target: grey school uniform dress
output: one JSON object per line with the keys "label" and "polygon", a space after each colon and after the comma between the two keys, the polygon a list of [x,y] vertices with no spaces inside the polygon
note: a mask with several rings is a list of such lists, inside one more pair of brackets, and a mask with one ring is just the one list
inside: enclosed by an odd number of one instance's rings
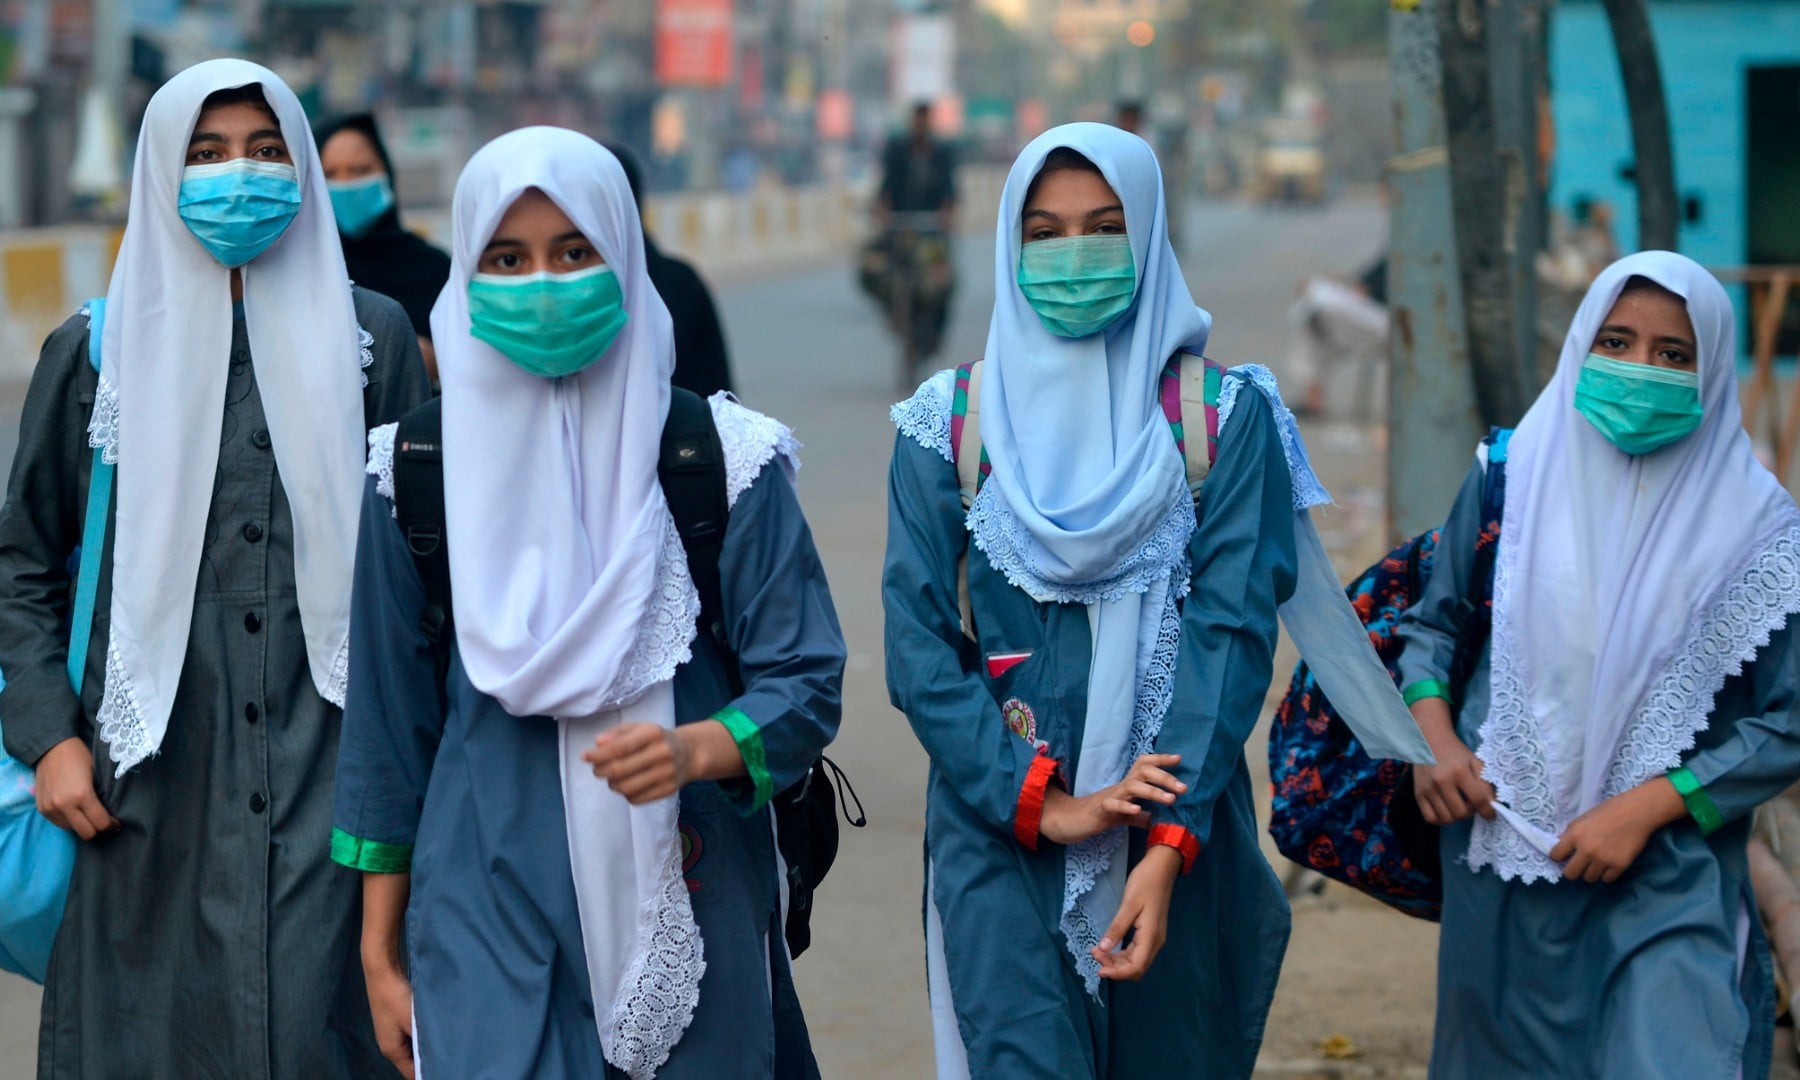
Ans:
{"label": "grey school uniform dress", "polygon": [[[38,1072],[44,1078],[289,1078],[305,1080],[347,1071],[380,1074],[356,964],[359,882],[328,861],[330,792],[341,715],[313,687],[296,598],[293,521],[275,463],[241,310],[234,322],[220,449],[187,652],[167,734],[158,753],[119,778],[93,726],[103,687],[111,592],[109,538],[83,692],[78,701],[65,672],[71,589],[67,559],[80,540],[91,461],[87,429],[98,380],[88,362],[88,320],[77,315],[49,337],[28,391],[0,532],[0,704],[8,753],[29,764],[65,738],[82,738],[94,751],[96,791],[122,831],[80,846],[43,997]],[[430,393],[414,334],[397,303],[357,288],[354,309],[365,334],[364,422],[373,426],[401,414]]]}
{"label": "grey school uniform dress", "polygon": [[[1444,900],[1438,970],[1438,1003],[1431,1075],[1449,1080],[1528,1077],[1711,1080],[1757,1079],[1768,1075],[1774,1017],[1772,965],[1749,880],[1746,851],[1752,809],[1800,779],[1800,718],[1794,707],[1800,682],[1800,636],[1792,619],[1718,695],[1709,724],[1683,759],[1719,811],[1724,823],[1709,835],[1687,818],[1656,832],[1629,871],[1615,884],[1505,882],[1492,870],[1471,871],[1466,862],[1471,823],[1443,828]],[[1440,539],[1438,564],[1419,603],[1409,610],[1396,631],[1407,644],[1401,660],[1402,685],[1450,680],[1461,598],[1472,595],[1474,538],[1481,532],[1481,465],[1465,481]],[[1480,729],[1489,711],[1489,659],[1484,646],[1457,717],[1458,736],[1480,756]]]}
{"label": "grey school uniform dress", "polygon": [[[1271,403],[1247,384],[1221,436],[1217,461],[1200,492],[1189,549],[1192,589],[1181,603],[1173,696],[1154,750],[1183,755],[1174,772],[1190,789],[1169,806],[1152,805],[1153,832],[1132,831],[1128,857],[1135,866],[1149,836],[1167,837],[1186,857],[1170,901],[1166,943],[1142,982],[1101,983],[1099,997],[1088,995],[1061,928],[1065,849],[1038,836],[1036,820],[1052,770],[1067,777],[1080,767],[1092,645],[1085,606],[1037,602],[1015,586],[970,541],[948,444],[929,446],[904,430],[897,436],[890,476],[889,542],[883,583],[889,692],[930,756],[925,847],[928,901],[936,910],[958,1032],[971,1078],[1249,1077],[1254,1066],[1290,928],[1289,906],[1259,846],[1253,791],[1243,749],[1270,686],[1279,605],[1293,592],[1296,569],[1292,480]],[[966,640],[958,623],[958,562],[965,552],[977,643]],[[994,676],[989,658],[1028,657]]]}
{"label": "grey school uniform dress", "polygon": [[[372,477],[365,501],[351,630],[352,667],[337,785],[335,857],[361,870],[412,874],[405,932],[422,1075],[428,1078],[622,1077],[602,1056],[569,856],[556,723],[547,717],[514,717],[470,682],[452,642],[447,679],[440,681],[420,621],[426,602],[424,586],[380,481]],[[785,1080],[818,1076],[786,953],[770,795],[799,780],[837,731],[845,647],[816,549],[788,474],[770,463],[735,497],[720,561],[724,621],[745,689],[734,697],[725,660],[709,635],[701,633],[673,681],[676,717],[687,723],[736,709],[755,729],[734,729],[750,775],[739,782],[689,784],[679,793],[686,880],[707,963],[693,1020],[657,1076],[666,1080]]]}

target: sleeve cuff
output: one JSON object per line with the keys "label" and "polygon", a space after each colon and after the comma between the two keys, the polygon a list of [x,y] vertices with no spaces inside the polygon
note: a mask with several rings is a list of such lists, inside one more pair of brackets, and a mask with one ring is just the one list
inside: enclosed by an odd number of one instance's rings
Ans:
{"label": "sleeve cuff", "polygon": [[1724,818],[1712,798],[1692,771],[1686,767],[1679,767],[1667,773],[1668,778],[1682,797],[1689,814],[1699,827],[1703,835],[1710,835],[1725,824]]}
{"label": "sleeve cuff", "polygon": [[1178,850],[1182,857],[1181,873],[1185,875],[1192,869],[1200,850],[1198,841],[1189,831],[1179,825],[1169,824],[1160,824],[1152,827],[1148,834],[1147,845],[1151,847],[1158,846],[1169,846]]}
{"label": "sleeve cuff", "polygon": [[1425,679],[1413,683],[1404,689],[1403,698],[1406,705],[1410,706],[1421,700],[1435,697],[1450,701],[1451,695],[1448,687],[1443,681],[1435,679]]}
{"label": "sleeve cuff", "polygon": [[335,827],[331,835],[330,856],[332,861],[355,870],[371,873],[395,874],[409,872],[414,845],[385,843],[357,837]]}
{"label": "sleeve cuff", "polygon": [[773,780],[767,766],[765,747],[760,727],[740,709],[734,706],[726,706],[711,717],[721,723],[731,735],[744,761],[747,775],[753,788],[753,797],[747,813],[752,813],[766,805],[774,793]]}
{"label": "sleeve cuff", "polygon": [[1033,851],[1037,849],[1044,805],[1048,786],[1057,769],[1056,759],[1045,753],[1039,753],[1033,760],[1019,795],[1014,824],[1015,836],[1021,845]]}

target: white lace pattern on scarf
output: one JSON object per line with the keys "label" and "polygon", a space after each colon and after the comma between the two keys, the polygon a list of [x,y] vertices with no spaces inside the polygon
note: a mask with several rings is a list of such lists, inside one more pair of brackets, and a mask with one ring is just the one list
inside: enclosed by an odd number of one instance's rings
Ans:
{"label": "white lace pattern on scarf", "polygon": [[[1800,517],[1783,526],[1734,576],[1707,609],[1692,616],[1684,647],[1659,675],[1609,768],[1603,794],[1609,798],[1677,766],[1710,721],[1716,696],[1729,678],[1739,674],[1789,618],[1800,611]],[[1525,706],[1530,675],[1511,660],[1521,652],[1510,643],[1511,626],[1496,618],[1492,654],[1490,710],[1480,730],[1480,757],[1501,802],[1537,827],[1557,836],[1569,823],[1559,820],[1550,778],[1544,731]],[[1504,880],[1557,881],[1562,869],[1503,821],[1475,820],[1467,861],[1473,870],[1491,866]],[[1495,585],[1495,609],[1502,609],[1514,584],[1503,538]]]}
{"label": "white lace pattern on scarf", "polygon": [[655,904],[646,904],[640,914],[637,952],[622,975],[604,1030],[608,1061],[634,1080],[650,1080],[665,1062],[691,1022],[698,1003],[699,986],[706,967],[703,940],[694,916],[682,868],[681,842],[678,834],[671,841],[660,871]]}
{"label": "white lace pattern on scarf", "polygon": [[728,506],[734,506],[740,495],[750,487],[770,462],[779,458],[792,479],[800,467],[798,453],[802,446],[789,427],[779,421],[744,406],[728,393],[721,391],[708,400],[724,452],[727,475]]}
{"label": "white lace pattern on scarf", "polygon": [[910,398],[893,406],[890,411],[890,419],[901,433],[914,439],[927,449],[937,452],[947,461],[954,461],[954,455],[951,443],[951,421],[955,383],[955,369],[943,369],[925,380]]}
{"label": "white lace pattern on scarf", "polygon": [[115,776],[123,776],[125,772],[155,752],[133,682],[118,650],[116,640],[109,639],[106,662],[106,675],[101,703],[96,719],[100,740],[109,746],[110,756],[115,764]]}
{"label": "white lace pattern on scarf", "polygon": [[1221,384],[1218,411],[1221,443],[1226,425],[1234,409],[1242,386],[1248,381],[1263,393],[1270,405],[1293,485],[1295,510],[1306,510],[1331,503],[1331,497],[1310,466],[1295,417],[1283,400],[1274,374],[1263,365],[1242,365],[1228,370]]}
{"label": "white lace pattern on scarf", "polygon": [[398,423],[389,423],[371,429],[368,435],[369,456],[365,469],[365,474],[376,478],[377,493],[386,498],[392,504],[396,498],[394,483],[394,454]]}
{"label": "white lace pattern on scarf", "polygon": [[[1099,993],[1099,964],[1091,955],[1105,928],[1105,921],[1096,924],[1093,915],[1080,901],[1110,867],[1114,858],[1123,857],[1129,829],[1115,828],[1065,849],[1065,886],[1061,924],[1071,956],[1091,995]],[[1146,670],[1139,673],[1132,724],[1125,761],[1130,762],[1145,754],[1153,752],[1173,697],[1176,661],[1181,629],[1181,613],[1178,600],[1188,592],[1192,581],[1185,559],[1181,571],[1172,576],[1156,639]],[[1111,915],[1101,915],[1101,920],[1110,920]]]}

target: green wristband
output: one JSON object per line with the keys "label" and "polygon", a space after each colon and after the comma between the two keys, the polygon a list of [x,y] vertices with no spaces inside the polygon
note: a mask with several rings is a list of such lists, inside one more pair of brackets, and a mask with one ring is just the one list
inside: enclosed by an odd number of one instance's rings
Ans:
{"label": "green wristband", "polygon": [[391,844],[357,837],[335,827],[331,834],[330,855],[332,861],[362,872],[388,874],[409,872],[413,849],[412,844]]}
{"label": "green wristband", "polygon": [[751,812],[764,806],[774,794],[773,780],[767,767],[765,747],[760,727],[740,709],[734,706],[727,706],[714,714],[713,718],[725,726],[732,736],[744,761],[747,774],[754,788]]}
{"label": "green wristband", "polygon": [[1449,689],[1442,681],[1435,679],[1424,679],[1407,686],[1403,692],[1404,703],[1409,707],[1421,700],[1434,697],[1443,699],[1448,702],[1452,699]]}
{"label": "green wristband", "polygon": [[1684,766],[1668,771],[1667,777],[1681,796],[1690,815],[1705,835],[1711,835],[1726,823],[1716,804],[1690,769]]}

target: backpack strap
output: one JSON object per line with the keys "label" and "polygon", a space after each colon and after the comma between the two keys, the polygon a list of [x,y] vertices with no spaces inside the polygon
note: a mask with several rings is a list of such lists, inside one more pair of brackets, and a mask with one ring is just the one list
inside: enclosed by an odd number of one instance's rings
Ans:
{"label": "backpack strap", "polygon": [[951,416],[951,449],[957,471],[962,505],[968,508],[992,469],[980,436],[979,415],[982,360],[957,366]]}
{"label": "backpack strap", "polygon": [[657,475],[688,559],[690,573],[701,601],[699,628],[712,638],[729,663],[734,694],[741,691],[740,677],[724,626],[720,564],[730,512],[726,463],[722,444],[709,402],[692,392],[672,387],[669,410],[662,433]]}
{"label": "backpack strap", "polygon": [[[1159,397],[1164,413],[1183,456],[1190,493],[1196,496],[1217,459],[1219,436],[1219,401],[1224,371],[1223,366],[1208,358],[1183,352],[1173,357],[1165,368],[1159,384]],[[1190,426],[1190,418],[1203,418],[1204,427]]]}
{"label": "backpack strap", "polygon": [[[115,466],[106,461],[103,448],[96,447],[93,451],[72,618],[67,670],[72,688],[79,694],[83,686],[96,606],[101,563],[109,524]],[[97,374],[102,367],[102,339],[106,302],[105,296],[89,300],[88,361]]]}
{"label": "backpack strap", "polygon": [[420,620],[420,627],[434,651],[447,642],[453,614],[444,502],[441,398],[433,398],[412,409],[399,421],[395,436],[394,465],[394,511],[424,586],[427,603]]}

